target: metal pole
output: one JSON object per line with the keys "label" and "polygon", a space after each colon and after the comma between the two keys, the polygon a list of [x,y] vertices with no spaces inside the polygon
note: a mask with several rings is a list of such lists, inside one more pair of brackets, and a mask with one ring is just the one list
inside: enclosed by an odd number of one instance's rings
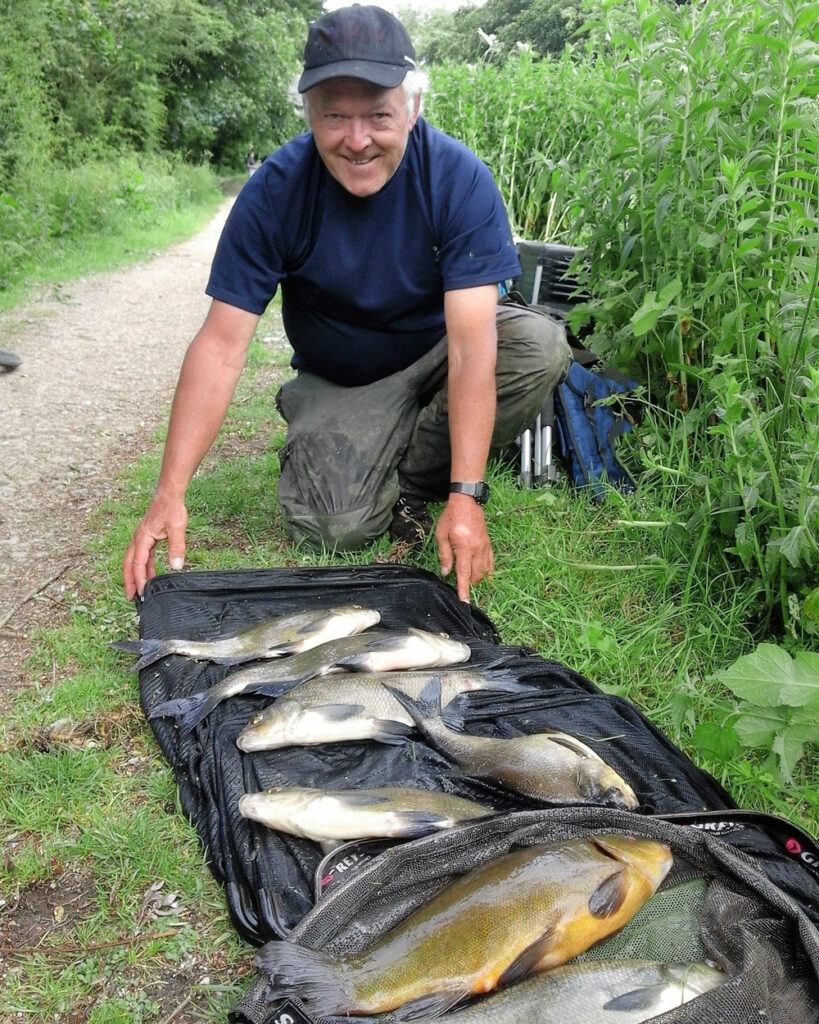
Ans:
{"label": "metal pole", "polygon": [[533,474],[532,472],[533,486],[537,486],[540,482],[542,471],[542,418],[540,413],[538,413],[533,427],[534,435]]}
{"label": "metal pole", "polygon": [[531,466],[532,452],[532,430],[528,428],[520,434],[520,486],[524,488],[532,488],[532,470]]}

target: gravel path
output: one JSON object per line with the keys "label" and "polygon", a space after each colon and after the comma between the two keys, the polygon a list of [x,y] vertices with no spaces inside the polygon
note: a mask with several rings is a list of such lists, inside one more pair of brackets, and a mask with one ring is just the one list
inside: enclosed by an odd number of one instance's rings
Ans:
{"label": "gravel path", "polygon": [[166,416],[184,351],[204,317],[209,301],[204,291],[213,252],[232,199],[227,199],[207,227],[190,240],[129,269],[87,278],[56,288],[32,304],[0,314],[0,349],[16,353],[23,361],[17,369],[0,373],[0,708],[11,691],[25,681],[24,664],[32,649],[32,632],[67,615],[72,582],[82,573],[88,516],[113,489],[116,474],[150,447],[157,427]]}

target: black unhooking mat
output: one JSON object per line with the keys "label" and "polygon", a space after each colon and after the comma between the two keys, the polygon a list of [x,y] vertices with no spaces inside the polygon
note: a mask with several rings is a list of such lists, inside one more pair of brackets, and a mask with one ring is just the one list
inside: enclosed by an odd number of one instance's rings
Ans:
{"label": "black unhooking mat", "polygon": [[[818,851],[811,838],[782,819],[737,810],[732,798],[711,776],[699,769],[629,702],[603,693],[579,673],[520,647],[503,645],[492,622],[476,608],[459,601],[453,588],[428,572],[400,565],[374,565],[343,568],[306,568],[169,574],[150,581],[140,608],[140,636],[214,639],[267,618],[307,607],[355,603],[379,609],[385,629],[413,627],[445,632],[470,645],[475,666],[502,665],[520,680],[537,688],[535,694],[473,693],[457,699],[468,731],[483,735],[508,735],[509,728],[528,733],[552,729],[572,733],[597,751],[636,790],[640,814],[670,816],[716,834],[738,850],[756,857],[774,883],[799,901],[813,921],[819,921]],[[314,842],[274,832],[238,815],[237,802],[242,793],[286,784],[336,788],[399,784],[440,789],[488,802],[504,812],[544,806],[499,793],[452,773],[447,760],[418,739],[393,747],[370,742],[338,744],[242,754],[234,742],[239,731],[271,698],[250,694],[224,700],[193,732],[183,736],[172,718],[150,719],[158,743],[174,770],[183,808],[198,828],[214,875],[223,883],[232,920],[239,933],[254,945],[289,934],[315,904],[314,880],[323,853]],[[140,697],[146,716],[165,700],[209,688],[231,669],[172,655],[140,672]]]}

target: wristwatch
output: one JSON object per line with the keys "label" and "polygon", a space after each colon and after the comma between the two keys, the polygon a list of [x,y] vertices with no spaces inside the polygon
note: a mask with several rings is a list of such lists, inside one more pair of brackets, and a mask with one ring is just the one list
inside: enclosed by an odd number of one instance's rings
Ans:
{"label": "wristwatch", "polygon": [[472,483],[456,482],[450,482],[449,492],[462,493],[471,496],[478,504],[482,506],[486,504],[490,495],[490,489],[488,485],[484,480]]}

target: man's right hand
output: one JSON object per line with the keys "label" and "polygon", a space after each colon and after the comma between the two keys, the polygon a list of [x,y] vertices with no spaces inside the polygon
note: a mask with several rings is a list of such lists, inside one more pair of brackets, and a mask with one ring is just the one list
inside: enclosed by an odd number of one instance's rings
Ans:
{"label": "man's right hand", "polygon": [[125,554],[122,565],[123,580],[126,597],[130,600],[142,595],[147,581],[155,576],[155,550],[158,540],[168,540],[168,560],[171,569],[178,570],[183,567],[185,554],[185,535],[187,524],[187,512],[184,501],[166,498],[156,495],[134,533]]}
{"label": "man's right hand", "polygon": [[248,348],[259,320],[258,316],[214,299],[204,323],[186,352],[173,401],[159,481],[151,504],[133,535],[122,564],[125,593],[129,600],[143,593],[146,582],[155,576],[155,548],[159,540],[167,540],[169,564],[172,570],[182,569],[184,563],[187,520],[184,495],[191,478],[214,440],[223,421],[237,382],[245,363]]}

